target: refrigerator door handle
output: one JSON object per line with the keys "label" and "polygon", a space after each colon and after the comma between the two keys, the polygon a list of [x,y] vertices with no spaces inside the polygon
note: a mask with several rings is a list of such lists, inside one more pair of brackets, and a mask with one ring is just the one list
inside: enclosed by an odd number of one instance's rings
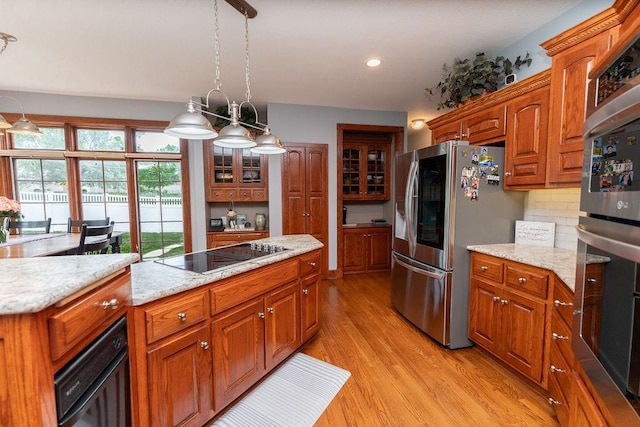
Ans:
{"label": "refrigerator door handle", "polygon": [[438,280],[443,280],[444,276],[444,273],[436,273],[426,270],[421,269],[405,262],[401,261],[397,255],[393,254],[394,261],[403,267],[417,274],[432,278]]}
{"label": "refrigerator door handle", "polygon": [[587,230],[582,224],[576,226],[579,239],[588,244],[597,248],[618,256],[640,263],[640,246],[635,245],[597,234]]}
{"label": "refrigerator door handle", "polygon": [[418,161],[412,161],[407,178],[405,198],[405,210],[407,233],[407,238],[409,246],[410,255],[413,257],[415,254],[417,242],[415,219],[415,209],[417,196],[416,191],[418,165]]}

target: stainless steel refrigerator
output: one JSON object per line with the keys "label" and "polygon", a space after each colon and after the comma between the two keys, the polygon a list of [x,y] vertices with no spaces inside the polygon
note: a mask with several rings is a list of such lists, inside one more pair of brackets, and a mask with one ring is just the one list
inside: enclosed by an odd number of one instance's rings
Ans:
{"label": "stainless steel refrigerator", "polygon": [[502,182],[504,171],[504,147],[470,146],[467,142],[450,141],[397,156],[395,168],[395,232],[392,257],[392,304],[401,314],[436,341],[452,349],[472,346],[467,333],[469,289],[469,265],[470,255],[466,247],[473,244],[513,243],[515,222],[523,217],[525,192],[502,191]]}

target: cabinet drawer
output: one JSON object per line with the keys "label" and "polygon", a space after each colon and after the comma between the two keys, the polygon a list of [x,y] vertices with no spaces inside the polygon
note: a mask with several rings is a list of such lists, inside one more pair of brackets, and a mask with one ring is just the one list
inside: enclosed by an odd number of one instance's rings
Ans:
{"label": "cabinet drawer", "polygon": [[235,189],[210,189],[208,193],[209,196],[208,201],[227,201],[238,200],[237,193]]}
{"label": "cabinet drawer", "polygon": [[177,298],[172,301],[164,301],[145,310],[147,341],[149,344],[202,321],[207,318],[207,294],[205,290],[194,294],[190,294]]}
{"label": "cabinet drawer", "polygon": [[267,201],[267,194],[266,190],[262,189],[253,189],[252,192],[252,200],[255,201]]}
{"label": "cabinet drawer", "polygon": [[57,359],[101,325],[107,326],[112,321],[123,314],[130,300],[131,295],[130,274],[125,274],[104,287],[82,297],[49,318],[49,333],[51,344],[51,355],[53,360]]}
{"label": "cabinet drawer", "polygon": [[569,416],[570,411],[569,406],[571,402],[573,389],[574,377],[569,363],[560,355],[558,346],[551,343],[550,366],[548,392],[550,398],[554,400],[553,405],[561,425],[568,425],[567,421]]}
{"label": "cabinet drawer", "polygon": [[303,276],[307,275],[311,273],[319,271],[321,262],[321,252],[317,250],[316,252],[308,253],[300,256],[299,263],[300,261],[300,275]]}
{"label": "cabinet drawer", "polygon": [[502,282],[503,280],[504,263],[501,259],[478,253],[472,253],[471,271],[474,276],[481,277],[496,282]]}
{"label": "cabinet drawer", "polygon": [[506,134],[506,105],[501,105],[496,107],[484,110],[465,119],[462,123],[463,134],[467,135],[463,139],[467,140],[471,144],[476,144],[492,140],[503,139]]}
{"label": "cabinet drawer", "polygon": [[237,200],[240,201],[251,201],[253,198],[252,190],[250,189],[239,189],[237,192]]}
{"label": "cabinet drawer", "polygon": [[560,318],[558,314],[554,311],[552,314],[550,331],[552,344],[556,344],[566,359],[572,358],[573,352],[571,345],[572,333],[570,328]]}
{"label": "cabinet drawer", "polygon": [[214,314],[235,306],[245,301],[262,294],[282,284],[298,278],[298,259],[290,259],[260,269],[259,273],[251,272],[237,276],[230,280],[215,286],[211,290],[211,312]]}
{"label": "cabinet drawer", "polygon": [[573,320],[573,294],[563,283],[555,283],[553,289],[553,300],[554,310],[566,324],[567,326],[571,327]]}
{"label": "cabinet drawer", "polygon": [[530,266],[521,266],[518,264],[507,264],[506,269],[506,286],[512,289],[516,289],[543,298],[547,298],[548,288],[548,273]]}

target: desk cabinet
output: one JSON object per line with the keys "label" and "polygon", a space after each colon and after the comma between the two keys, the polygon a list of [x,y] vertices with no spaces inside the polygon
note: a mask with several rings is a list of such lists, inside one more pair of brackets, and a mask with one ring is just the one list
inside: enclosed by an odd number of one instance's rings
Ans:
{"label": "desk cabinet", "polygon": [[239,231],[219,232],[207,232],[207,249],[213,249],[218,247],[231,245],[260,239],[269,237],[269,231],[245,231],[237,230]]}
{"label": "desk cabinet", "polygon": [[343,200],[390,200],[390,184],[391,180],[390,169],[390,144],[380,143],[352,143],[343,143],[341,160],[342,166],[342,180],[341,187]]}
{"label": "desk cabinet", "polygon": [[343,235],[344,273],[355,273],[390,269],[391,261],[391,227],[387,226],[375,226],[367,227],[359,226],[357,227],[343,227]]}

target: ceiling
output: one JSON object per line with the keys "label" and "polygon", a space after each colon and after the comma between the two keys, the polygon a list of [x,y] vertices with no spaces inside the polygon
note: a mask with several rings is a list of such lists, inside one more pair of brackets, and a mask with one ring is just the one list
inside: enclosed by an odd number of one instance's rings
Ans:
{"label": "ceiling", "polygon": [[[471,57],[476,51],[497,52],[578,4],[580,0],[248,0],[259,14],[249,22],[251,100],[260,110],[269,102],[408,112],[408,118],[435,117],[437,99],[426,96],[424,88],[435,86],[440,79],[442,65],[457,57]],[[181,102],[195,95],[205,95],[214,85],[214,0],[2,0],[0,30],[18,38],[0,56],[0,90]],[[245,100],[245,48],[243,16],[223,0],[219,0],[221,75],[222,90],[233,100]],[[384,62],[376,69],[368,69],[365,60],[374,55]]]}

